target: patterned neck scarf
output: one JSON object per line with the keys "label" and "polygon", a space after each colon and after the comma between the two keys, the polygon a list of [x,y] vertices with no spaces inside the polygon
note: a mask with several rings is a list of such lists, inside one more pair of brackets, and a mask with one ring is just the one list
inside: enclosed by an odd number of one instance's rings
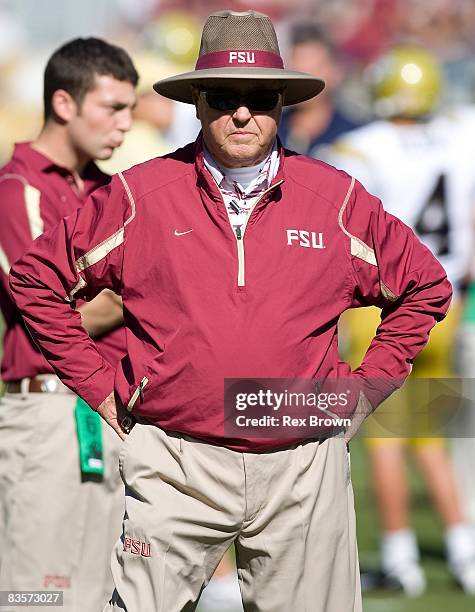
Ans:
{"label": "patterned neck scarf", "polygon": [[268,157],[252,169],[247,174],[252,176],[254,170],[256,175],[245,188],[237,180],[237,174],[231,169],[220,167],[205,147],[204,151],[204,161],[205,165],[213,177],[222,195],[231,225],[236,233],[242,235],[253,207],[265,190],[269,187],[279,168],[280,158],[276,142]]}

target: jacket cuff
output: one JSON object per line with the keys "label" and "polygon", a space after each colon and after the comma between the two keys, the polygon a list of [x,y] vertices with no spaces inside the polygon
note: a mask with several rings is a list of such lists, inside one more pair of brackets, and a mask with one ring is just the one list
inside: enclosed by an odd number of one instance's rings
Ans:
{"label": "jacket cuff", "polygon": [[92,375],[77,385],[76,392],[93,410],[97,410],[98,407],[104,400],[114,389],[115,370],[111,365],[104,361],[103,368],[97,371]]}
{"label": "jacket cuff", "polygon": [[358,368],[353,372],[353,376],[358,382],[358,388],[370,402],[374,410],[396,390],[400,388],[404,382],[406,378],[395,379],[397,378],[390,378],[376,377],[376,375],[369,375],[365,373]]}

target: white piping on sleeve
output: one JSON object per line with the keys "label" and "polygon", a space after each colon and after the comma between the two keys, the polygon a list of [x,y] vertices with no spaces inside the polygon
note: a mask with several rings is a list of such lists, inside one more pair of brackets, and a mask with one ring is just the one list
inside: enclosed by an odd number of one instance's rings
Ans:
{"label": "white piping on sleeve", "polygon": [[0,269],[8,276],[11,267],[8,259],[5,252],[4,251],[0,245]]}
{"label": "white piping on sleeve", "polygon": [[118,176],[123,185],[131,207],[131,215],[127,218],[122,227],[113,234],[87,252],[75,261],[75,266],[76,270],[79,275],[79,281],[69,295],[67,301],[72,301],[76,293],[86,285],[86,281],[81,275],[87,268],[97,263],[107,256],[112,251],[124,242],[125,226],[131,222],[134,218],[136,213],[136,208],[135,201],[129,186],[121,171]]}
{"label": "white piping on sleeve", "polygon": [[13,173],[8,173],[1,176],[0,177],[0,182],[4,181],[5,180],[17,180],[22,183],[25,187],[29,185],[28,181],[22,175]]}
{"label": "white piping on sleeve", "polygon": [[123,227],[98,245],[76,260],[75,266],[78,273],[83,271],[89,267],[95,264],[108,255],[114,249],[122,244],[124,239],[124,227]]}
{"label": "white piping on sleeve", "polygon": [[41,217],[40,208],[40,204],[41,194],[40,190],[28,184],[26,184],[24,188],[25,203],[31,235],[34,240],[44,232],[44,223]]}
{"label": "white piping on sleeve", "polygon": [[17,180],[24,186],[24,200],[26,213],[32,238],[35,239],[43,233],[44,229],[44,223],[41,217],[40,207],[41,191],[29,184],[27,180],[22,175],[13,173],[7,173],[0,177],[0,182],[7,180]]}
{"label": "white piping on sleeve", "polygon": [[357,237],[353,235],[344,227],[343,220],[343,215],[350,198],[352,192],[353,192],[355,181],[354,177],[352,177],[347,193],[339,212],[338,222],[341,229],[350,239],[350,245],[351,255],[360,258],[368,263],[377,267],[377,262],[374,250]]}
{"label": "white piping on sleeve", "polygon": [[[40,207],[41,191],[29,184],[27,180],[22,175],[13,173],[8,173],[0,176],[0,182],[7,180],[15,180],[21,183],[24,189],[24,200],[26,213],[32,238],[35,239],[44,232],[44,224],[40,214]],[[8,276],[11,266],[5,252],[0,245],[0,269]]]}
{"label": "white piping on sleeve", "polygon": [[[355,180],[352,176],[350,185],[339,213],[338,220],[341,230],[351,239],[350,248],[351,255],[356,257],[378,268],[378,263],[373,249],[371,248],[358,238],[354,236],[344,227],[343,220],[343,215],[354,187]],[[383,282],[380,277],[379,281],[381,293],[389,302],[395,302],[398,298]]]}
{"label": "white piping on sleeve", "polygon": [[351,240],[351,255],[363,260],[372,265],[377,267],[377,261],[375,255],[374,250],[369,247],[356,238],[352,237]]}
{"label": "white piping on sleeve", "polygon": [[78,282],[74,288],[66,298],[67,303],[68,302],[72,302],[74,300],[74,296],[79,290],[83,288],[86,284],[85,280],[80,276],[79,275],[79,280]]}
{"label": "white piping on sleeve", "polygon": [[118,175],[123,185],[129,200],[131,206],[132,212],[129,218],[124,222],[124,228],[128,224],[134,219],[136,212],[136,206],[135,201],[129,186],[122,172],[119,172]]}
{"label": "white piping on sleeve", "polygon": [[380,279],[380,284],[381,292],[386,299],[391,302],[395,302],[399,299],[397,295],[395,295]]}

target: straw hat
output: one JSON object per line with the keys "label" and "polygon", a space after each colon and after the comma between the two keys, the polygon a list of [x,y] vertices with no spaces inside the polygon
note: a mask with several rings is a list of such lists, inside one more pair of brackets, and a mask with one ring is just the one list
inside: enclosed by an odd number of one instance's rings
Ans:
{"label": "straw hat", "polygon": [[226,10],[211,14],[204,24],[198,60],[194,71],[181,74],[161,80],[154,84],[155,91],[164,96],[181,102],[192,103],[192,86],[232,87],[237,79],[251,81],[278,83],[284,90],[283,105],[290,105],[305,101],[319,94],[325,86],[323,81],[309,74],[285,69],[272,22],[268,16],[254,11],[240,12]]}

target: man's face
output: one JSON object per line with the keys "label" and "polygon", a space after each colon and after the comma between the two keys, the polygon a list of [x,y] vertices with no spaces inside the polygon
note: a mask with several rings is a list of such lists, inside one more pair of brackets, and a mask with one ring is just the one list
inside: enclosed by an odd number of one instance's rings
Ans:
{"label": "man's face", "polygon": [[[267,90],[278,91],[278,84],[273,87],[271,83],[264,85],[234,85],[209,88],[210,96],[202,91],[194,90],[194,99],[197,111],[197,116],[201,121],[204,141],[210,152],[218,163],[229,168],[251,166],[256,165],[268,155],[273,145],[281,115],[282,103],[282,95],[268,96]],[[220,97],[226,100],[236,99],[235,108],[228,110],[220,110],[212,107]],[[262,101],[265,96],[268,100],[274,98],[276,102],[275,106],[268,110],[256,110],[253,106],[262,106]]]}
{"label": "man's face", "polygon": [[134,86],[129,82],[117,80],[110,76],[96,75],[94,88],[87,92],[81,104],[76,104],[71,117],[67,122],[67,130],[72,147],[82,156],[92,159],[106,160],[110,158],[115,148],[122,144],[125,133],[130,129],[132,122],[132,111],[136,100]]}
{"label": "man's face", "polygon": [[341,79],[341,70],[336,59],[332,55],[329,49],[323,44],[317,41],[310,41],[308,42],[296,44],[291,50],[289,63],[289,67],[293,70],[309,73],[324,80],[326,86],[323,95],[326,95],[334,91]]}

